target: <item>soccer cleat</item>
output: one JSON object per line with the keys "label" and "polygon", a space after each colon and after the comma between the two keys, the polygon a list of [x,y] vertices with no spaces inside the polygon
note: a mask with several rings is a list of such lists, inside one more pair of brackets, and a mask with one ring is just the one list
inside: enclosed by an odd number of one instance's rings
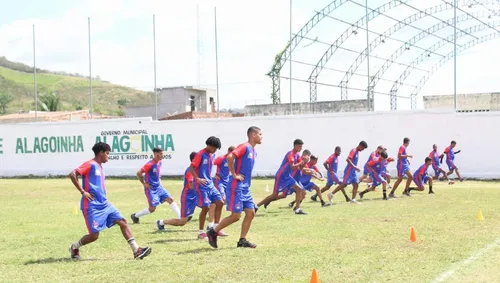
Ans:
{"label": "soccer cleat", "polygon": [[131,218],[133,222],[133,224],[139,224],[139,218],[135,216],[135,212],[134,214],[131,214]]}
{"label": "soccer cleat", "polygon": [[317,195],[315,194],[316,195],[312,195],[310,198],[311,200],[316,202],[317,200]]}
{"label": "soccer cleat", "polygon": [[134,257],[136,259],[142,259],[150,254],[152,249],[149,247],[143,247],[145,248],[140,248],[135,252]]}
{"label": "soccer cleat", "polygon": [[158,230],[162,231],[166,229],[165,228],[164,225],[161,224],[161,220],[157,220],[156,223]]}
{"label": "soccer cleat", "polygon": [[383,200],[387,200],[389,199],[385,196],[384,195]]}
{"label": "soccer cleat", "polygon": [[449,181],[448,183],[449,185],[453,185],[455,183],[453,181]]}
{"label": "soccer cleat", "polygon": [[201,240],[206,240],[207,238],[207,234],[204,232],[200,233],[199,232],[198,239]]}
{"label": "soccer cleat", "polygon": [[394,193],[390,193],[389,196],[390,199],[397,198],[395,194]]}
{"label": "soccer cleat", "polygon": [[328,193],[327,198],[328,196],[328,201],[331,203],[333,203],[333,193]]}
{"label": "soccer cleat", "polygon": [[293,208],[294,204],[294,202],[292,202],[288,204],[289,209],[290,208]]}
{"label": "soccer cleat", "polygon": [[71,259],[80,260],[79,249],[73,249],[73,245],[71,245],[69,250],[71,255]]}
{"label": "soccer cleat", "polygon": [[238,249],[239,247],[248,248],[255,248],[257,247],[256,244],[254,244],[245,239],[240,239],[238,243],[237,244]]}
{"label": "soccer cleat", "polygon": [[308,214],[303,211],[304,210],[298,209],[300,210],[296,210],[295,213],[297,215],[306,215]]}
{"label": "soccer cleat", "polygon": [[436,194],[431,190],[430,189],[429,194]]}
{"label": "soccer cleat", "polygon": [[192,219],[192,215],[191,215],[187,217],[187,222],[191,221]]}
{"label": "soccer cleat", "polygon": [[214,248],[218,248],[217,243],[217,233],[213,230],[215,229],[210,229],[207,233],[208,241],[211,247],[212,246]]}
{"label": "soccer cleat", "polygon": [[406,189],[402,194],[407,196],[410,197],[411,196],[408,190],[407,192]]}
{"label": "soccer cleat", "polygon": [[267,208],[270,204],[269,202],[268,204],[264,204],[264,209],[268,209]]}
{"label": "soccer cleat", "polygon": [[331,206],[331,203],[328,203],[324,202],[320,205],[323,207],[326,207]]}
{"label": "soccer cleat", "polygon": [[358,200],[353,199],[349,202],[352,204],[362,204],[357,201]]}
{"label": "soccer cleat", "polygon": [[255,203],[254,206],[255,213],[257,213],[257,212],[259,208]]}
{"label": "soccer cleat", "polygon": [[226,233],[222,230],[221,230],[217,232],[217,236],[222,237],[226,237],[230,235]]}
{"label": "soccer cleat", "polygon": [[346,199],[346,202],[350,202],[352,200],[348,197],[344,198]]}
{"label": "soccer cleat", "polygon": [[365,192],[361,192],[359,193],[360,199],[363,199],[364,193]]}

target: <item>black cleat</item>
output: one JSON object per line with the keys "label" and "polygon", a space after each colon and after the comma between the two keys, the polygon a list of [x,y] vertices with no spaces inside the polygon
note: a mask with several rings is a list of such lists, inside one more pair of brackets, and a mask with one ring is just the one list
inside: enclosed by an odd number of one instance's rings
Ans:
{"label": "black cleat", "polygon": [[217,243],[217,233],[213,230],[215,229],[209,229],[207,233],[208,241],[211,247],[212,246],[214,248],[218,248]]}
{"label": "black cleat", "polygon": [[71,255],[71,259],[80,260],[79,249],[74,249],[73,250],[72,245],[71,245],[69,250]]}
{"label": "black cleat", "polygon": [[324,202],[320,205],[323,207],[326,207],[331,206],[331,203],[328,203]]}
{"label": "black cleat", "polygon": [[433,190],[429,191],[429,194],[436,194],[432,191]]}
{"label": "black cleat", "polygon": [[268,204],[264,204],[264,209],[267,209],[268,205],[270,205],[270,203]]}
{"label": "black cleat", "polygon": [[317,200],[317,195],[312,195],[310,198],[311,200],[316,202]]}
{"label": "black cleat", "polygon": [[145,247],[143,248],[139,248],[134,255],[134,258],[143,260],[142,259],[150,254],[152,250],[151,247]]}
{"label": "black cleat", "polygon": [[295,203],[296,202],[292,202],[288,204],[289,208],[293,208]]}
{"label": "black cleat", "polygon": [[365,192],[361,192],[359,193],[360,199],[363,199],[364,193]]}
{"label": "black cleat", "polygon": [[245,239],[240,239],[238,243],[237,242],[237,247],[250,248],[255,248],[257,247],[256,244],[254,244]]}
{"label": "black cleat", "polygon": [[133,222],[133,224],[139,224],[139,218],[135,216],[135,212],[134,214],[131,214],[131,219]]}
{"label": "black cleat", "polygon": [[187,222],[191,221],[193,216],[192,215],[190,216],[187,217]]}
{"label": "black cleat", "polygon": [[304,212],[304,211],[300,209],[297,211],[295,211],[295,214],[300,215],[306,215],[308,214]]}

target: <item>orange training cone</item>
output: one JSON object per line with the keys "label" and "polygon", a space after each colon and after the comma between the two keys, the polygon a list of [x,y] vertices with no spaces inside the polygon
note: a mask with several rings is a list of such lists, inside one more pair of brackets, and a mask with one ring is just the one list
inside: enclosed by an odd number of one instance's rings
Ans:
{"label": "orange training cone", "polygon": [[310,283],[319,283],[319,281],[316,269],[313,269],[312,273],[312,277],[311,278]]}
{"label": "orange training cone", "polygon": [[417,240],[415,229],[413,227],[411,228],[410,241],[412,242],[416,242]]}

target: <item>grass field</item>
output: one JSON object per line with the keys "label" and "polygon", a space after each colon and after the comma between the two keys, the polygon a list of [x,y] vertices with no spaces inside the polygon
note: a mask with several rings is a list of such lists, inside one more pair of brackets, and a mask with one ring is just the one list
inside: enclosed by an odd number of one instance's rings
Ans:
{"label": "grass field", "polygon": [[[436,196],[415,192],[412,197],[382,202],[380,191],[368,194],[361,205],[352,205],[344,202],[341,196],[336,197],[334,206],[323,208],[307,199],[302,206],[308,215],[294,215],[287,205],[290,199],[275,202],[266,210],[259,210],[248,238],[258,245],[257,249],[235,249],[239,236],[239,224],[226,229],[231,236],[219,239],[219,250],[211,249],[207,242],[197,240],[197,214],[185,227],[170,228],[165,232],[158,232],[154,223],[156,219],[173,217],[173,212],[166,206],[160,207],[155,214],[141,218],[141,224],[131,226],[139,245],[150,245],[153,250],[150,256],[141,261],[133,260],[131,251],[117,227],[103,231],[98,241],[80,249],[82,259],[79,263],[69,260],[68,246],[87,232],[80,210],[77,215],[72,214],[73,207],[79,203],[79,194],[67,179],[31,179],[27,180],[3,179],[0,183],[0,216],[2,227],[0,238],[0,282],[212,282],[309,282],[312,270],[316,268],[321,282],[430,282],[444,273],[448,282],[494,282],[499,280],[500,240],[500,192],[498,183],[468,181],[451,186],[441,182],[435,185]],[[107,180],[108,198],[127,218],[132,213],[144,208],[147,202],[137,180]],[[256,180],[253,187],[254,197],[257,201],[266,195],[266,186],[272,187],[272,180]],[[181,180],[164,179],[164,184],[178,201]],[[417,231],[417,243],[412,243],[409,239],[411,226]],[[481,207],[485,221],[477,221],[476,216]]]}

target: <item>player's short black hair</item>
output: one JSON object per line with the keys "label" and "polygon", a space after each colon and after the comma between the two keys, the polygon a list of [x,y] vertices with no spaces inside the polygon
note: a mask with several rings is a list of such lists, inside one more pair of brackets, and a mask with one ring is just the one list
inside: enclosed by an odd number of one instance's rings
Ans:
{"label": "player's short black hair", "polygon": [[301,154],[305,155],[303,154],[307,155],[311,155],[311,151],[307,149],[303,150],[303,153]]}
{"label": "player's short black hair", "polygon": [[380,154],[382,158],[386,159],[387,157],[388,159],[388,155],[386,151],[382,151]]}
{"label": "player's short black hair", "polygon": [[194,161],[193,160],[195,157],[197,153],[193,151],[193,152],[190,153],[190,161]]}
{"label": "player's short black hair", "polygon": [[161,147],[157,146],[158,147],[153,148],[153,152],[156,153],[163,152],[163,149]]}
{"label": "player's short black hair", "polygon": [[235,146],[230,146],[228,149],[228,151],[232,152],[235,148]]}
{"label": "player's short black hair", "polygon": [[457,141],[453,140],[452,139],[451,144],[456,144],[456,142]]}
{"label": "player's short black hair", "polygon": [[99,153],[104,152],[111,151],[110,145],[106,143],[102,142],[97,142],[92,148],[92,150],[94,153],[96,157]]}
{"label": "player's short black hair", "polygon": [[220,139],[214,136],[210,136],[206,141],[206,145],[208,146],[212,146],[218,149],[222,148],[221,147],[221,143]]}
{"label": "player's short black hair", "polygon": [[314,156],[316,155],[311,155],[310,158],[312,160],[318,160],[318,157]]}
{"label": "player's short black hair", "polygon": [[426,157],[425,159],[425,163],[426,163],[432,160],[430,157]]}
{"label": "player's short black hair", "polygon": [[366,149],[368,148],[368,146],[366,142],[367,141],[361,141],[359,144],[359,146],[361,146]]}
{"label": "player's short black hair", "polygon": [[250,134],[256,132],[260,131],[262,130],[258,127],[256,126],[252,126],[248,128],[247,132],[247,136],[250,136]]}
{"label": "player's short black hair", "polygon": [[302,145],[305,143],[300,139],[295,139],[293,144],[296,145]]}
{"label": "player's short black hair", "polygon": [[335,149],[336,150],[334,151],[341,150],[341,147],[340,146],[336,146]]}
{"label": "player's short black hair", "polygon": [[411,140],[407,137],[406,137],[403,139],[403,143],[407,143]]}

